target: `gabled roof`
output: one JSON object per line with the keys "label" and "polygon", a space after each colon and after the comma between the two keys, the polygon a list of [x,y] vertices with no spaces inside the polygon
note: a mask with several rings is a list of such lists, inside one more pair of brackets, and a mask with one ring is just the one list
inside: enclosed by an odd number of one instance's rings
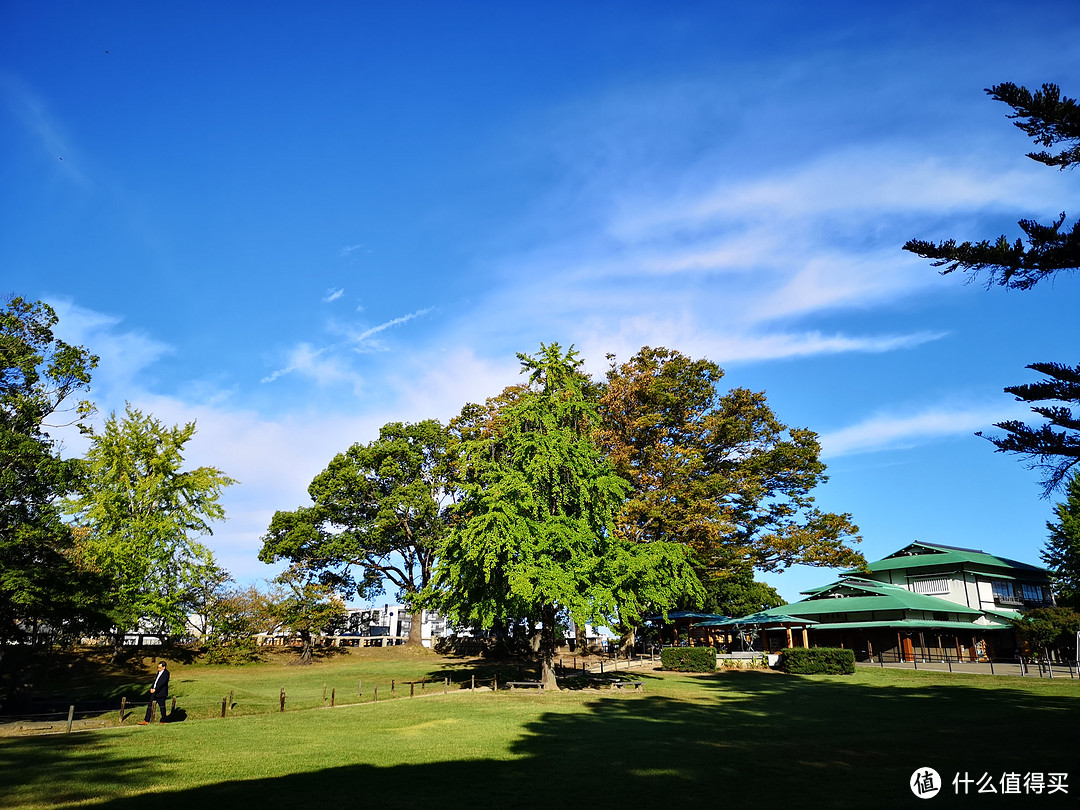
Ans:
{"label": "gabled roof", "polygon": [[898,586],[855,577],[848,577],[812,591],[807,599],[767,610],[761,613],[794,616],[810,616],[835,613],[848,613],[878,611],[913,610],[972,615],[982,615],[983,611],[936,597],[913,592]]}
{"label": "gabled roof", "polygon": [[[1019,572],[1048,576],[1049,572],[1045,569],[1025,563],[988,554],[983,551],[923,542],[919,541],[911,544],[876,562],[869,563],[866,570],[873,572],[931,567],[965,565],[992,570]],[[857,576],[861,571],[851,569],[843,574]]]}

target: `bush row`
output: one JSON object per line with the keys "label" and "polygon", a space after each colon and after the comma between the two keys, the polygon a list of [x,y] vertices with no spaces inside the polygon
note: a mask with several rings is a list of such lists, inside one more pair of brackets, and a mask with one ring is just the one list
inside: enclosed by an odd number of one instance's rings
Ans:
{"label": "bush row", "polygon": [[716,670],[716,651],[710,647],[669,647],[661,650],[661,665],[666,670],[686,672],[712,672]]}
{"label": "bush row", "polygon": [[795,674],[853,674],[855,670],[855,660],[854,651],[849,649],[814,647],[816,648],[793,648],[784,650],[779,663],[779,668],[785,672]]}

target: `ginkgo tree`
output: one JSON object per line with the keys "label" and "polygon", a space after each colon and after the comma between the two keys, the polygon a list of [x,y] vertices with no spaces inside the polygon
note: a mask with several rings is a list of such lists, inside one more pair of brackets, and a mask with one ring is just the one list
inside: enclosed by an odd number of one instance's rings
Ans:
{"label": "ginkgo tree", "polygon": [[211,523],[226,518],[219,498],[224,489],[235,482],[219,469],[205,466],[185,471],[183,449],[196,432],[195,422],[170,427],[129,404],[121,418],[113,411],[99,431],[93,431],[90,449],[83,460],[78,496],[66,500],[66,509],[80,528],[81,555],[87,564],[106,578],[105,599],[118,654],[126,633],[143,626],[167,639],[184,631],[193,595],[201,581],[217,568],[211,552],[198,538],[211,533]]}
{"label": "ginkgo tree", "polygon": [[616,535],[614,519],[630,488],[596,444],[597,412],[593,385],[583,372],[578,353],[555,344],[542,345],[536,356],[518,355],[528,383],[512,387],[483,406],[468,405],[453,426],[459,437],[456,460],[461,497],[454,509],[452,528],[440,545],[435,582],[441,605],[456,619],[489,627],[506,618],[523,619],[539,628],[538,660],[540,681],[550,688],[556,685],[554,665],[559,618],[564,614],[576,624],[610,620],[617,615],[636,621],[647,607],[671,605],[682,594],[701,595],[684,545],[660,541],[647,544],[630,542]]}

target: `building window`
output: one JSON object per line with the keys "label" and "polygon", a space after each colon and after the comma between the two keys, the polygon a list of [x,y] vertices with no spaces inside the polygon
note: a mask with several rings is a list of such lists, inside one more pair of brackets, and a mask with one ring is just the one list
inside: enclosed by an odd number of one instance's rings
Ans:
{"label": "building window", "polygon": [[914,580],[910,582],[911,588],[914,592],[922,594],[948,594],[950,591],[950,583],[948,578],[935,578],[933,579],[926,579]]}
{"label": "building window", "polygon": [[992,583],[993,594],[995,602],[999,604],[1010,604],[1017,605],[1022,604],[1022,600],[1018,596],[1013,583],[1008,581],[994,580]]}
{"label": "building window", "polygon": [[1025,602],[1033,602],[1040,603],[1045,601],[1045,597],[1041,586],[1029,584],[1021,584],[1023,598]]}

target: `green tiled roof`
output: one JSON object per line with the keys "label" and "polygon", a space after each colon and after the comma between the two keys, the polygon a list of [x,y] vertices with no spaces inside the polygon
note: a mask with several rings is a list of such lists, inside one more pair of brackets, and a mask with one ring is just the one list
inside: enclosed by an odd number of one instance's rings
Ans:
{"label": "green tiled roof", "polygon": [[[894,585],[856,578],[848,578],[819,589],[808,599],[764,611],[769,615],[814,616],[823,614],[897,610],[913,610],[975,615],[981,615],[982,611],[936,597],[916,593]],[[849,589],[866,595],[831,597],[822,594],[838,589]]]}
{"label": "green tiled roof", "polygon": [[[989,554],[978,550],[958,548],[922,542],[915,542],[886,558],[868,564],[867,570],[873,572],[943,566],[967,565],[987,569],[1003,569],[1046,576],[1048,572],[1042,568],[1025,563]],[[900,553],[909,549],[924,549],[925,553],[906,555]],[[851,570],[843,573],[857,576],[861,571]]]}
{"label": "green tiled roof", "polygon": [[978,624],[970,622],[941,621],[905,619],[904,620],[855,622],[825,622],[812,625],[809,629],[817,631],[878,628],[960,630],[968,630],[973,631],[1006,629],[1012,626],[1006,623]]}

